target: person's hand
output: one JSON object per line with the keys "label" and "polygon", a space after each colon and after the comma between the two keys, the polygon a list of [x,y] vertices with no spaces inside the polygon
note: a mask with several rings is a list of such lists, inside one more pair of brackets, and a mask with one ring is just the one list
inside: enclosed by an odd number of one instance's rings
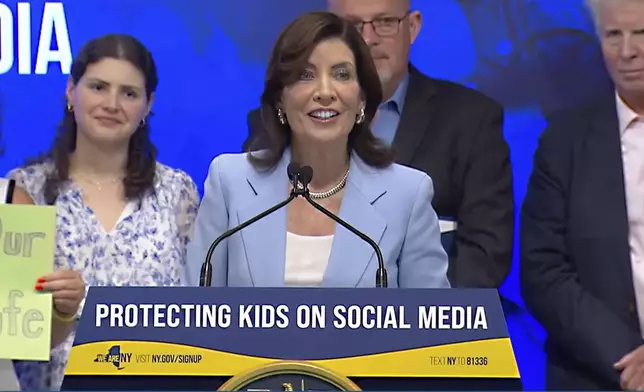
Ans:
{"label": "person's hand", "polygon": [[85,294],[85,286],[84,281],[79,272],[68,270],[58,270],[37,280],[35,288],[38,291],[48,291],[52,293],[55,310],[60,314],[67,316],[72,316],[76,314],[83,299]]}
{"label": "person's hand", "polygon": [[620,381],[620,385],[623,390],[631,390],[644,391],[644,345],[637,348],[623,357],[616,363],[614,365],[615,369],[621,371]]}

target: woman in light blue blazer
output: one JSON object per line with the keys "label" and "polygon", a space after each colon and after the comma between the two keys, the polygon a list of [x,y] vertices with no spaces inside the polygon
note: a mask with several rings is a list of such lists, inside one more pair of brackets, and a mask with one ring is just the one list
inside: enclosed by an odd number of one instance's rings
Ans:
{"label": "woman in light blue blazer", "polygon": [[[286,169],[290,162],[311,166],[314,174],[308,188],[313,199],[374,240],[382,251],[391,287],[449,288],[447,276],[448,258],[441,245],[439,222],[431,205],[433,186],[429,177],[420,171],[394,164],[392,152],[375,138],[369,128],[382,98],[380,81],[368,48],[353,25],[330,13],[314,12],[300,17],[289,25],[278,38],[268,66],[261,111],[271,148],[246,154],[225,154],[213,159],[205,185],[205,194],[197,215],[194,237],[189,247],[185,278],[190,285],[198,285],[201,266],[212,241],[221,234],[286,199],[292,190]],[[305,199],[300,197],[283,208],[233,235],[218,246],[212,258],[212,286],[243,286],[266,287],[298,286],[329,287],[374,287],[378,263],[374,250],[361,239],[313,208]]]}

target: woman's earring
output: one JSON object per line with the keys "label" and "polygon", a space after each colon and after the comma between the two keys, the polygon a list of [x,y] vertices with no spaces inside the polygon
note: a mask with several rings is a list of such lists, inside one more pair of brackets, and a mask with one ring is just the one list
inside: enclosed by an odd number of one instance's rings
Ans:
{"label": "woman's earring", "polygon": [[73,113],[73,106],[69,103],[67,103],[66,108],[67,111],[71,113],[72,111]]}
{"label": "woman's earring", "polygon": [[357,115],[356,120],[356,124],[360,124],[364,122],[365,118],[365,108],[363,107],[360,109],[360,113]]}
{"label": "woman's earring", "polygon": [[281,110],[283,109],[278,108],[277,110],[277,114],[279,122],[283,125],[287,124],[286,123],[286,118],[284,112]]}

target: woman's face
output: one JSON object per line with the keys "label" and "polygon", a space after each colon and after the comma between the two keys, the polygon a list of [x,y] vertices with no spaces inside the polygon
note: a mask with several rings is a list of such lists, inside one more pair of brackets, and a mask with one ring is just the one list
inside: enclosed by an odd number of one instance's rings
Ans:
{"label": "woman's face", "polygon": [[364,104],[358,79],[354,55],[348,46],[341,39],[329,39],[318,44],[311,54],[306,68],[302,71],[299,81],[285,88],[279,106],[283,111],[295,139],[314,141],[319,143],[334,142],[347,139]]}
{"label": "woman's face", "polygon": [[149,112],[152,104],[152,98],[148,101],[146,95],[144,75],[129,61],[107,58],[88,66],[85,73],[75,86],[70,80],[67,87],[67,100],[73,107],[75,119],[78,125],[78,132],[95,143],[112,145],[119,144],[126,144]]}

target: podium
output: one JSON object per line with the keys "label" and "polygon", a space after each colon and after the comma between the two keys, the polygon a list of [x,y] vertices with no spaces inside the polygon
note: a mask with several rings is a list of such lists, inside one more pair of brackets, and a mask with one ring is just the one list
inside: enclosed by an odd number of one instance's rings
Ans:
{"label": "podium", "polygon": [[520,376],[497,292],[492,289],[374,289],[148,287],[92,287],[89,291],[65,373],[62,390],[207,390],[288,391],[311,390],[522,390]]}

